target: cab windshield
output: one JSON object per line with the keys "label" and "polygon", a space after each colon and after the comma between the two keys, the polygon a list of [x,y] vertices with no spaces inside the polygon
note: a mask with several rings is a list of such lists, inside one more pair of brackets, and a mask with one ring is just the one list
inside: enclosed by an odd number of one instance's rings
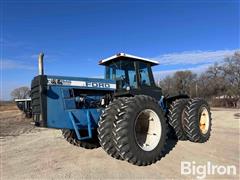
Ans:
{"label": "cab windshield", "polygon": [[117,89],[125,89],[128,87],[133,88],[137,88],[137,85],[136,70],[134,61],[128,60],[121,60],[116,62],[111,62],[111,64],[106,67],[106,79],[109,79],[116,80],[117,85]]}

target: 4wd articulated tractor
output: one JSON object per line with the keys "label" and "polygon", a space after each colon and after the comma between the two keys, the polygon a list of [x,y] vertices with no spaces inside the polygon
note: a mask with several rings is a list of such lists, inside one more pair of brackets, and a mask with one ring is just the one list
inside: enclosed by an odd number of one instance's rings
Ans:
{"label": "4wd articulated tractor", "polygon": [[61,129],[64,137],[67,141],[73,145],[90,149],[101,147],[111,156],[118,159],[125,160],[135,165],[143,166],[152,164],[159,160],[163,157],[168,145],[169,139],[174,138],[178,140],[188,140],[197,143],[204,143],[209,139],[211,128],[211,115],[209,106],[205,100],[198,98],[190,98],[188,95],[182,94],[164,97],[161,88],[157,87],[155,83],[151,67],[159,64],[155,61],[122,53],[110,57],[102,60],[98,64],[105,66],[105,79],[93,78],[72,77],[44,75],[43,70],[43,54],[39,54],[39,75],[33,78],[31,86],[32,112],[36,126],[59,129]]}

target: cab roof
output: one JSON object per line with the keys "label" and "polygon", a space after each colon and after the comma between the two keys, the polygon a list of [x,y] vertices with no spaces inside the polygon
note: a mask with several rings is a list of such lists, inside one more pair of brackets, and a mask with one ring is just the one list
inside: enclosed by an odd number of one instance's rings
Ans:
{"label": "cab roof", "polygon": [[28,99],[15,99],[15,102],[26,101],[31,101],[31,98],[26,98]]}
{"label": "cab roof", "polygon": [[159,63],[160,62],[156,61],[140,57],[124,53],[119,53],[117,54],[112,56],[105,59],[103,59],[99,61],[99,65],[106,65],[112,62],[112,61],[121,60],[137,60],[146,62],[151,64],[151,66],[158,65]]}

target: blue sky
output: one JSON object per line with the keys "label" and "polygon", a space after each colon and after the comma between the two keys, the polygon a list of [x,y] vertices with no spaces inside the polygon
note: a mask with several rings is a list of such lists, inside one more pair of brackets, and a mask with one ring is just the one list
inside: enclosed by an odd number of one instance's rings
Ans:
{"label": "blue sky", "polygon": [[9,99],[11,91],[15,88],[21,86],[30,86],[31,79],[37,74],[37,54],[42,51],[45,53],[45,73],[53,75],[78,76],[86,77],[101,76],[104,71],[103,67],[98,65],[98,61],[103,58],[110,56],[119,52],[123,52],[148,58],[159,60],[161,65],[153,69],[158,77],[163,77],[177,70],[189,69],[198,72],[202,71],[215,62],[221,62],[224,57],[231,54],[239,48],[239,24],[240,18],[239,1],[220,0],[204,1],[177,0],[169,1],[64,1],[43,0],[33,1],[28,0],[23,1],[3,0],[0,3],[1,11],[1,34],[0,38],[1,52],[1,88],[0,99]]}

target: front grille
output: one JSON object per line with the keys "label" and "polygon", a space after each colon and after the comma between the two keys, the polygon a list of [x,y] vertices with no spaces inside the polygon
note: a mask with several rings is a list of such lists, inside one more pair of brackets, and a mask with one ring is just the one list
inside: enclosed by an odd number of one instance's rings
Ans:
{"label": "front grille", "polygon": [[41,113],[41,109],[40,94],[40,85],[38,76],[36,77],[32,80],[31,88],[31,92],[32,108],[32,113],[35,114],[39,114]]}
{"label": "front grille", "polygon": [[37,76],[32,80],[31,87],[31,91],[32,109],[33,120],[37,126],[45,126],[46,118],[45,113],[46,115],[46,91],[45,91],[47,83],[47,79],[46,76],[40,75],[42,76]]}

